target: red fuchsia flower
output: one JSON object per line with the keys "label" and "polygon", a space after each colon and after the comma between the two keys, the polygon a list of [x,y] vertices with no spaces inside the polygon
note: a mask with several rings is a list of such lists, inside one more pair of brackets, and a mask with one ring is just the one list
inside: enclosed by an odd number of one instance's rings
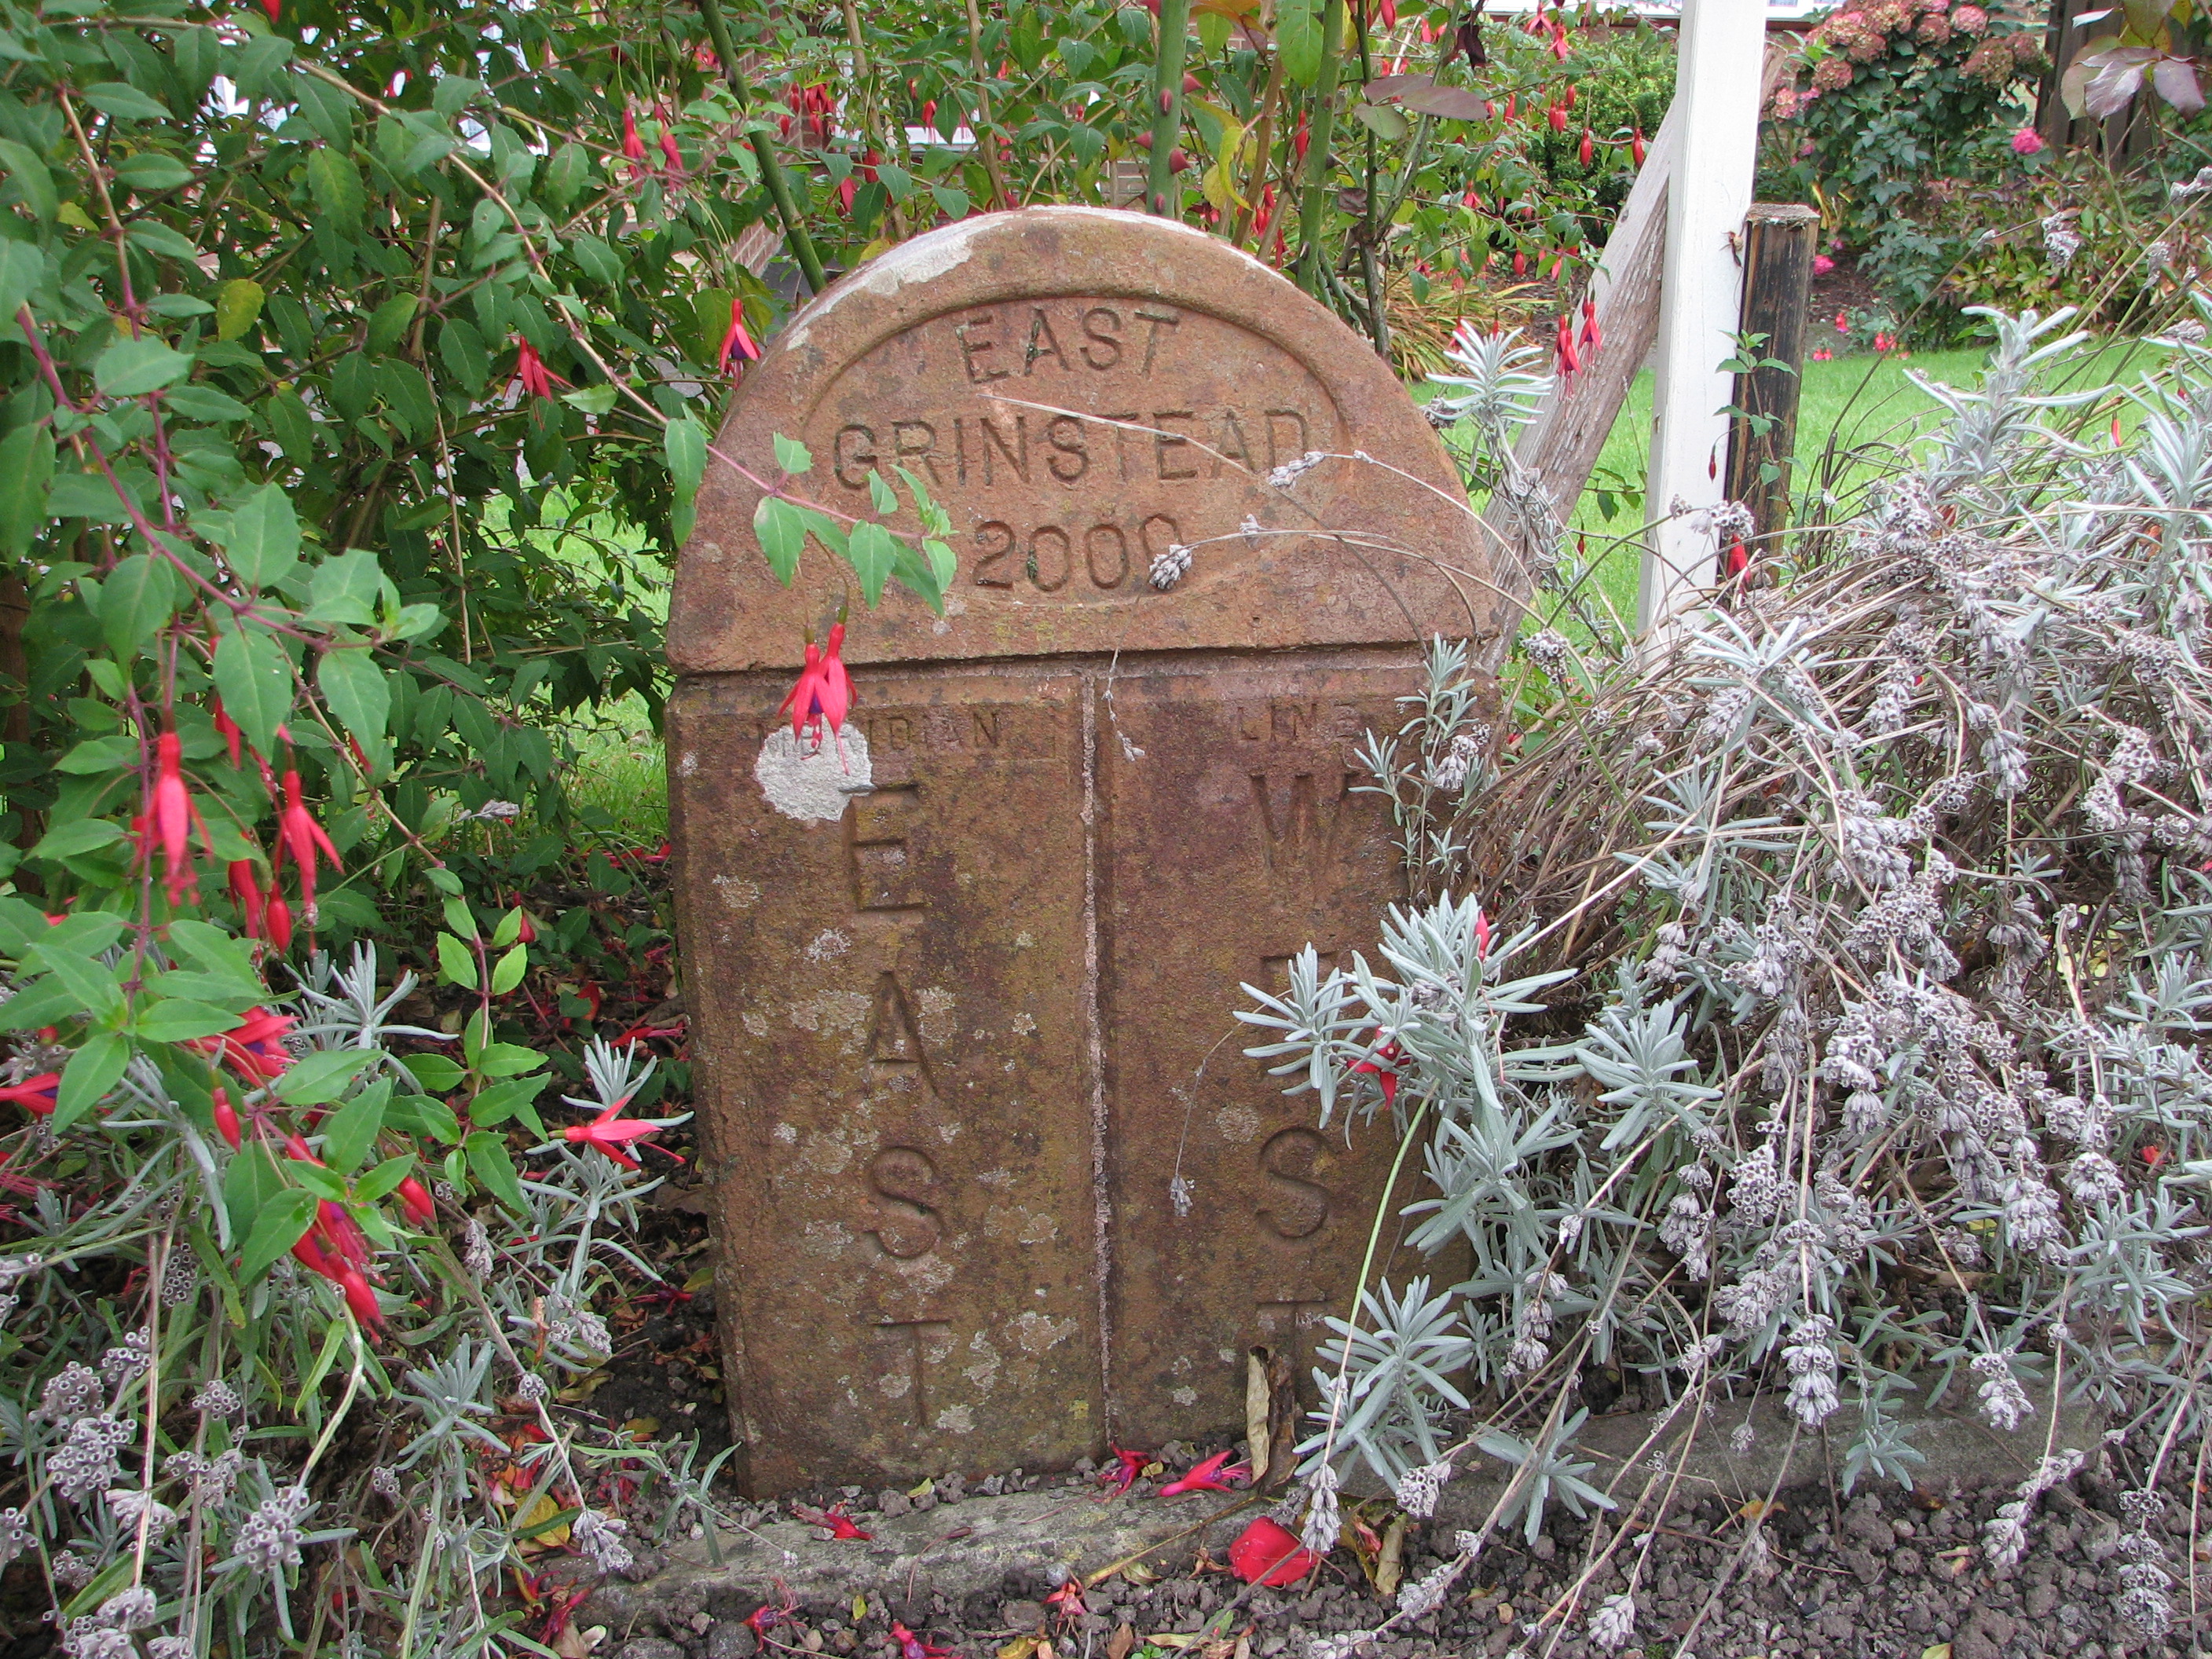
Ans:
{"label": "red fuchsia flower", "polygon": [[830,627],[826,647],[817,647],[811,640],[807,641],[805,662],[799,678],[778,710],[791,714],[794,735],[802,737],[811,728],[818,750],[825,721],[832,736],[840,734],[854,697],[850,678],[840,655],[846,627],[842,620]]}
{"label": "red fuchsia flower", "polygon": [[56,1109],[61,1073],[55,1072],[33,1076],[15,1085],[0,1088],[0,1100],[21,1105],[37,1116],[50,1115]]}
{"label": "red fuchsia flower", "polygon": [[1580,343],[1595,352],[1601,345],[1602,337],[1596,319],[1596,309],[1594,300],[1585,296],[1582,307],[1583,321],[1580,334]]}
{"label": "red fuchsia flower", "polygon": [[571,1143],[592,1146],[627,1170],[639,1170],[642,1166],[623,1149],[631,1143],[651,1144],[648,1138],[669,1125],[665,1121],[624,1119],[618,1115],[629,1102],[627,1097],[604,1109],[588,1123],[571,1126],[563,1130],[563,1138]]}
{"label": "red fuchsia flower", "polygon": [[1385,29],[1395,28],[1397,19],[1395,0],[1380,0],[1380,15]]}
{"label": "red fuchsia flower", "polygon": [[1885,332],[1876,332],[1874,337],[1872,343],[1878,353],[1886,353],[1894,349],[1897,343],[1894,336]]}
{"label": "red fuchsia flower", "polygon": [[241,763],[242,731],[227,714],[218,696],[212,701],[212,716],[216,730],[224,738],[231,765],[236,767]]}
{"label": "red fuchsia flower", "polygon": [[630,163],[629,171],[633,179],[642,177],[649,170],[644,166],[645,148],[637,126],[634,111],[626,106],[623,112],[622,151]]}
{"label": "red fuchsia flower", "polygon": [[825,1529],[832,1540],[872,1540],[873,1534],[860,1528],[846,1513],[846,1505],[842,1502],[827,1510],[811,1510],[797,1504],[793,1506],[794,1514],[811,1525]]}
{"label": "red fuchsia flower", "polygon": [[924,101],[921,106],[921,124],[926,127],[934,128],[938,105],[937,100],[932,99]]}
{"label": "red fuchsia flower", "polygon": [[838,185],[836,194],[841,216],[849,216],[852,210],[856,192],[856,181],[849,173]]}
{"label": "red fuchsia flower", "polygon": [[396,1190],[403,1209],[417,1225],[427,1227],[435,1218],[434,1205],[430,1194],[418,1178],[410,1176],[401,1182]]}
{"label": "red fuchsia flower", "polygon": [[315,882],[318,851],[326,856],[333,871],[342,872],[342,866],[334,845],[303,803],[300,778],[296,769],[288,769],[283,776],[286,803],[279,816],[280,849],[289,850],[299,870],[303,902],[311,910],[315,902]]}
{"label": "red fuchsia flower", "polygon": [[666,172],[670,177],[679,179],[688,177],[678,147],[672,133],[664,126],[659,137],[659,146],[664,156]]}
{"label": "red fuchsia flower", "polygon": [[1550,45],[1556,59],[1565,62],[1570,54],[1567,32],[1564,27],[1555,21],[1553,25],[1553,35]]}
{"label": "red fuchsia flower", "polygon": [[1293,139],[1294,149],[1298,161],[1303,162],[1306,158],[1310,141],[1310,119],[1302,117],[1300,123]]}
{"label": "red fuchsia flower", "polygon": [[1478,908],[1474,925],[1474,937],[1478,961],[1486,961],[1492,940],[1492,927],[1486,913]]}
{"label": "red fuchsia flower", "polygon": [[1098,1478],[1101,1482],[1112,1487],[1112,1496],[1126,1494],[1150,1461],[1148,1454],[1116,1447],[1112,1449],[1117,1462],[1115,1468],[1100,1471]]}
{"label": "red fuchsia flower", "polygon": [[1083,1581],[1080,1576],[1072,1576],[1057,1589],[1045,1597],[1045,1605],[1053,1610],[1063,1630],[1088,1612],[1083,1592]]}
{"label": "red fuchsia flower", "polygon": [[293,935],[293,920],[289,905],[281,892],[271,890],[263,913],[267,939],[280,952],[288,951]]}
{"label": "red fuchsia flower", "polygon": [[1567,112],[1564,105],[1555,102],[1547,108],[1547,118],[1553,132],[1563,133],[1567,130]]}
{"label": "red fuchsia flower", "polygon": [[280,21],[281,0],[258,0],[271,22],[275,24]]}
{"label": "red fuchsia flower", "polygon": [[1634,164],[1639,169],[1644,162],[1647,153],[1647,143],[1639,125],[1635,130],[1632,140],[1632,155]]}
{"label": "red fuchsia flower", "polygon": [[518,335],[514,337],[518,354],[515,371],[526,391],[535,396],[550,399],[555,395],[553,386],[568,383],[547,368],[537,349],[525,337]]}
{"label": "red fuchsia flower", "polygon": [[226,1088],[218,1085],[212,1091],[212,1115],[217,1130],[234,1151],[242,1150],[242,1126]]}
{"label": "red fuchsia flower", "polygon": [[2164,1148],[2158,1144],[2145,1144],[2140,1150],[2140,1155],[2147,1166],[2154,1170],[2166,1161],[2167,1155]]}
{"label": "red fuchsia flower", "polygon": [[900,1649],[900,1659],[954,1659],[954,1656],[948,1650],[929,1644],[900,1622],[893,1621],[890,1632]]}
{"label": "red fuchsia flower", "polygon": [[1242,1464],[1224,1468],[1234,1455],[1233,1451],[1222,1451],[1197,1464],[1186,1474],[1164,1486],[1158,1495],[1163,1499],[1200,1491],[1231,1492],[1236,1489],[1229,1483],[1235,1480],[1249,1480],[1250,1470]]}
{"label": "red fuchsia flower", "polygon": [[1516,249],[1513,257],[1513,273],[1516,279],[1525,277],[1528,268],[1528,259],[1525,251]]}
{"label": "red fuchsia flower", "polygon": [[1297,1582],[1320,1565],[1319,1559],[1301,1545],[1297,1538],[1275,1522],[1264,1516],[1254,1520],[1230,1547],[1229,1564],[1243,1582],[1280,1588]]}
{"label": "red fuchsia flower", "polygon": [[1591,131],[1586,127],[1583,132],[1578,149],[1578,157],[1581,166],[1586,168],[1591,166],[1594,155],[1594,139]]}
{"label": "red fuchsia flower", "polygon": [[1741,575],[1747,569],[1750,556],[1745,544],[1740,538],[1733,541],[1728,553],[1726,563],[1727,574],[1732,579]]}
{"label": "red fuchsia flower", "polygon": [[746,329],[742,298],[732,296],[729,325],[721,342],[718,361],[719,371],[726,375],[732,374],[735,361],[757,361],[762,353]]}
{"label": "red fuchsia flower", "polygon": [[264,917],[265,904],[252,863],[250,860],[231,860],[228,866],[228,887],[240,912],[246,930],[251,938],[265,938]]}
{"label": "red fuchsia flower", "polygon": [[218,1059],[257,1087],[270,1082],[290,1066],[293,1058],[282,1040],[295,1022],[292,1017],[258,1007],[249,1010],[236,1027],[222,1034],[188,1041],[185,1046]]}
{"label": "red fuchsia flower", "polygon": [[1833,352],[1824,346],[1814,349],[1810,355],[1814,361],[1831,361],[1833,357]]}
{"label": "red fuchsia flower", "polygon": [[[1351,1069],[1353,1074],[1367,1074],[1375,1076],[1382,1092],[1386,1106],[1394,1106],[1400,1075],[1397,1066],[1402,1052],[1394,1040],[1381,1044],[1370,1057],[1355,1064]],[[1379,1026],[1372,1035],[1379,1038],[1382,1034]]]}

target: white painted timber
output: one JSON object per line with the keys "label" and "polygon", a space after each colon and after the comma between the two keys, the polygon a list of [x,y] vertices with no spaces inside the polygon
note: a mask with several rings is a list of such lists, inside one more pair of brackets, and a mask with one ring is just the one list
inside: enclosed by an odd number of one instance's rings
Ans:
{"label": "white painted timber", "polygon": [[1717,551],[1697,515],[1721,501],[1728,421],[1719,411],[1732,400],[1732,378],[1717,366],[1730,356],[1740,313],[1741,270],[1738,256],[1741,229],[1753,198],[1768,11],[1762,0],[1686,0],[1679,52],[1675,106],[1684,113],[1680,150],[1670,179],[1646,513],[1656,524],[1641,569],[1638,630],[1650,645],[1659,644],[1714,580]]}

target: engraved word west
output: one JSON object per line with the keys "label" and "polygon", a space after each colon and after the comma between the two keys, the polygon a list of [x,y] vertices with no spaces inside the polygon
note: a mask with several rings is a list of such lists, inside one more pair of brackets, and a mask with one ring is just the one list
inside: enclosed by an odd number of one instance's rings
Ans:
{"label": "engraved word west", "polygon": [[[1358,786],[1362,734],[1395,726],[1428,635],[1468,627],[1432,559],[1485,573],[1449,459],[1372,350],[1274,275],[1216,240],[1157,219],[1079,209],[983,216],[905,244],[857,270],[796,316],[749,373],[714,449],[765,477],[776,434],[802,438],[822,462],[808,477],[832,508],[865,503],[870,472],[906,467],[952,513],[961,568],[941,617],[900,597],[851,617],[846,651],[858,687],[842,818],[790,817],[753,778],[808,626],[819,628],[848,590],[830,556],[811,548],[790,590],[769,578],[750,534],[755,487],[718,459],[710,471],[672,611],[671,791],[698,1085],[716,1177],[726,1372],[754,1491],[1057,1463],[1239,1425],[1246,1350],[1266,1341],[1310,1368],[1323,1316],[1343,1303],[1394,1146],[1386,1128],[1316,1125],[1310,1108],[1237,1051],[1238,984],[1280,985],[1297,952],[1365,950],[1396,884],[1386,815]],[[1146,580],[1152,558],[1176,543],[1195,548],[1190,572],[1166,593]],[[1267,471],[1313,449],[1341,455],[1276,490]],[[1389,456],[1395,472],[1348,459],[1354,449]]]}

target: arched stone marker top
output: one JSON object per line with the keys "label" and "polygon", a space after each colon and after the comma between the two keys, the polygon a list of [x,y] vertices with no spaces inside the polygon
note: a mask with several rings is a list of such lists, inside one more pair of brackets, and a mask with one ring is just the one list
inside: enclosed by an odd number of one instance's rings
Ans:
{"label": "arched stone marker top", "polygon": [[[1397,644],[1486,627],[1495,608],[1485,557],[1453,462],[1389,368],[1337,319],[1258,261],[1202,232],[1148,216],[1086,208],[1038,208],[972,218],[903,244],[840,281],[797,315],[750,372],[720,429],[676,583],[668,653],[680,673],[741,672],[794,664],[800,632],[852,594],[848,659],[856,664],[995,659],[1127,652]],[[872,516],[867,472],[913,469],[951,512],[959,568],[942,618],[896,587],[871,611],[844,562],[811,543],[790,589],[769,574],[751,527],[760,493],[728,460],[774,481],[775,435],[804,441],[816,461],[792,493],[842,513]],[[1178,543],[1194,548],[1190,572],[1164,593],[1147,580],[1153,556]],[[1282,489],[1267,484],[1269,471],[1311,450],[1377,460],[1327,459]]]}

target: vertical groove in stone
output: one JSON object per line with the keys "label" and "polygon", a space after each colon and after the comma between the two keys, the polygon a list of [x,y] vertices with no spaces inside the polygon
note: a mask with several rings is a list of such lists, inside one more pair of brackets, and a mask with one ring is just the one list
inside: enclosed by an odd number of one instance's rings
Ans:
{"label": "vertical groove in stone", "polygon": [[1096,1286],[1099,1323],[1097,1341],[1102,1432],[1109,1448],[1116,1437],[1112,1362],[1111,1285],[1112,1249],[1110,1182],[1108,1159],[1108,1109],[1103,1025],[1098,872],[1098,767],[1097,683],[1088,670],[1082,678],[1084,920],[1085,1037],[1091,1079],[1091,1142]]}

